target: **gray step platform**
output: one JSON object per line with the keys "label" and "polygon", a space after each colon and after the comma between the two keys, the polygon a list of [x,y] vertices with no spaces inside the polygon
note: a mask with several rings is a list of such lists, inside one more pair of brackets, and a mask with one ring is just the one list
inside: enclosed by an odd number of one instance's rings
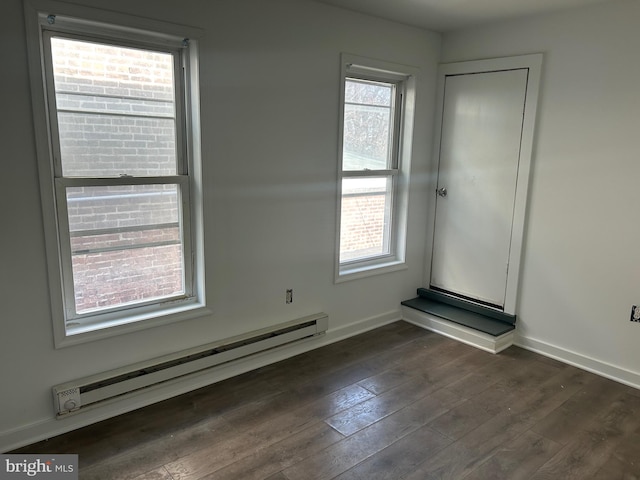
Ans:
{"label": "gray step platform", "polygon": [[419,296],[415,298],[401,302],[403,314],[405,320],[427,329],[460,341],[492,353],[498,353],[512,345],[514,338],[516,317],[505,313],[496,309],[487,307],[436,291],[420,288],[418,292]]}
{"label": "gray step platform", "polygon": [[500,336],[516,328],[513,324],[505,322],[471,311],[465,310],[459,307],[435,301],[420,296],[409,300],[403,301],[402,305],[437,316],[455,323],[486,333],[493,336]]}

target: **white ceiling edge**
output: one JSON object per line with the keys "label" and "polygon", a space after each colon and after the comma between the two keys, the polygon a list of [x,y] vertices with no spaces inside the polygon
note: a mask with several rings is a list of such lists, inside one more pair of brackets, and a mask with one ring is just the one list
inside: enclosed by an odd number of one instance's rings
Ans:
{"label": "white ceiling edge", "polygon": [[611,2],[613,0],[315,0],[319,2],[354,11],[441,33],[502,20],[512,19],[572,9],[599,3]]}

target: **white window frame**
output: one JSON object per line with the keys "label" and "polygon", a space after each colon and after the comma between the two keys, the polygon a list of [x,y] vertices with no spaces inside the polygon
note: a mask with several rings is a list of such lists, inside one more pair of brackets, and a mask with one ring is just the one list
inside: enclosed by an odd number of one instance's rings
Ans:
{"label": "white window frame", "polygon": [[[341,282],[408,268],[405,261],[408,205],[408,192],[411,158],[416,91],[418,68],[342,53],[341,59],[340,105],[337,191],[338,189],[335,267],[335,282]],[[395,126],[393,138],[392,165],[386,170],[343,170],[344,111],[345,113],[345,82],[349,79],[358,79],[396,84],[395,108],[396,112]],[[389,238],[384,240],[389,244],[388,254],[367,257],[341,262],[340,258],[341,244],[341,233],[342,189],[343,179],[351,178],[382,177],[392,177],[392,194],[390,214]]]}
{"label": "white window frame", "polygon": [[[209,314],[205,305],[204,284],[204,257],[198,71],[198,39],[201,30],[82,6],[47,0],[25,1],[25,17],[31,77],[32,100],[47,256],[55,347],[63,347]],[[63,177],[61,173],[55,95],[52,76],[50,40],[52,34],[76,39],[101,41],[125,47],[137,47],[170,53],[179,60],[175,62],[177,175],[161,177],[83,178]],[[65,188],[72,186],[120,185],[178,184],[180,191],[185,294],[177,298],[163,299],[119,307],[91,314],[76,314],[74,297]]]}

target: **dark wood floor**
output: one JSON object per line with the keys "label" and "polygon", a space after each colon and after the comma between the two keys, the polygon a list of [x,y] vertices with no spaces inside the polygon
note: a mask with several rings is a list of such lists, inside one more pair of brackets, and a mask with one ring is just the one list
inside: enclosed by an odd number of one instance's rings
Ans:
{"label": "dark wood floor", "polygon": [[399,322],[259,370],[26,448],[21,452],[40,453],[79,453],[81,479],[175,480],[180,479],[268,479],[272,480],[343,479],[604,479],[640,479],[640,391],[515,347],[495,356],[403,322]]}

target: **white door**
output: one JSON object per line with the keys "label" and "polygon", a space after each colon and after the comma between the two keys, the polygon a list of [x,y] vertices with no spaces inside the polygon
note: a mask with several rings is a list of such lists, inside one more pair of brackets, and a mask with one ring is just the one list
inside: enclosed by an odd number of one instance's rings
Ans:
{"label": "white door", "polygon": [[440,138],[439,165],[431,272],[431,286],[501,308],[505,306],[505,300],[515,206],[528,74],[527,67],[508,70],[452,75],[445,76]]}

